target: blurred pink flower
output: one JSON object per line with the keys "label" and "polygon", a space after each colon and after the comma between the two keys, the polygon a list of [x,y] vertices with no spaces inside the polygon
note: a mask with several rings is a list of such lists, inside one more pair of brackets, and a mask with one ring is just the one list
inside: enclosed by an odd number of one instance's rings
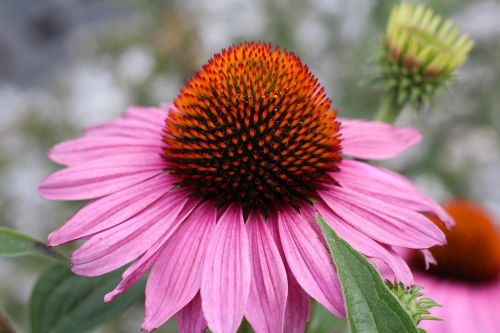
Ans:
{"label": "blurred pink flower", "polygon": [[[443,206],[456,221],[456,226],[445,232],[448,243],[445,247],[430,250],[436,259],[437,264],[426,271],[416,255],[412,259],[412,263],[419,271],[415,273],[415,282],[425,287],[423,291],[426,297],[430,297],[442,306],[431,310],[432,315],[442,319],[442,321],[425,321],[420,325],[429,333],[500,333],[500,236],[491,217],[483,208],[472,202],[461,200],[455,200],[447,203]],[[434,218],[436,224],[443,227],[442,223]]]}
{"label": "blurred pink flower", "polygon": [[44,180],[39,191],[45,198],[57,200],[92,200],[49,237],[49,245],[54,246],[80,239],[87,240],[72,256],[72,268],[75,273],[86,276],[105,274],[131,262],[118,286],[104,297],[108,302],[128,288],[151,268],[146,290],[146,310],[142,328],[150,332],[176,314],[180,332],[202,332],[207,326],[216,333],[235,332],[244,316],[257,332],[303,332],[308,319],[310,296],[336,315],[344,317],[344,306],[337,276],[314,215],[319,212],[336,232],[367,257],[385,263],[401,282],[412,283],[412,275],[405,261],[392,248],[424,249],[445,243],[444,235],[421,211],[430,212],[450,224],[452,220],[439,206],[423,195],[405,178],[388,170],[355,160],[346,160],[343,154],[362,159],[384,159],[394,157],[418,142],[421,137],[414,129],[358,120],[338,122],[322,87],[295,55],[263,44],[243,44],[218,54],[182,89],[174,104],[158,108],[131,107],[123,116],[111,122],[87,129],[83,137],[56,145],[48,154],[51,159],[67,167]]}

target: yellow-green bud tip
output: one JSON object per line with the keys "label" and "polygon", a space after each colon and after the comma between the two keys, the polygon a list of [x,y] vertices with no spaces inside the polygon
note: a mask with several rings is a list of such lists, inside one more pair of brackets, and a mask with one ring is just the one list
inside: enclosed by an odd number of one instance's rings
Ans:
{"label": "yellow-green bud tip", "polygon": [[403,2],[393,8],[388,22],[385,41],[387,54],[395,61],[403,65],[409,70],[418,69],[423,74],[429,76],[446,75],[450,74],[465,61],[474,44],[472,40],[466,35],[461,33],[458,28],[454,27],[452,21],[448,19],[444,19],[422,4],[415,6]]}
{"label": "yellow-green bud tip", "polygon": [[442,88],[454,78],[454,70],[464,62],[473,46],[473,42],[469,37],[458,30],[449,19],[444,19],[422,4],[415,6],[403,2],[393,8],[390,15],[386,33],[383,40],[383,45],[379,65],[379,75],[376,81],[387,92],[392,104],[400,108],[409,103],[416,104],[417,108],[430,103]]}

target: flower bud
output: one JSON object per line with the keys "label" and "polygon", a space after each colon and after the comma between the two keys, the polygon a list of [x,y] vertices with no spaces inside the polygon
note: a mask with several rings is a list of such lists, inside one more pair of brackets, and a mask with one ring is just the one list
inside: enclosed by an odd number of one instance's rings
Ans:
{"label": "flower bud", "polygon": [[474,43],[468,36],[460,32],[449,19],[444,19],[422,4],[415,6],[403,2],[392,9],[383,43],[383,53],[380,59],[380,78],[383,83],[383,88],[392,94],[397,105],[403,106],[407,103],[415,103],[419,106],[433,98],[441,87],[453,79],[453,71],[467,59],[468,54],[473,47]]}
{"label": "flower bud", "polygon": [[[405,310],[409,315],[413,322],[417,325],[426,320],[441,320],[430,315],[430,309],[434,307],[439,307],[440,305],[430,298],[422,297],[424,296],[422,292],[423,287],[416,285],[409,287],[405,286],[401,283],[393,283],[389,281],[385,281],[387,286],[398,300]],[[425,333],[425,330],[419,329],[419,333]]]}

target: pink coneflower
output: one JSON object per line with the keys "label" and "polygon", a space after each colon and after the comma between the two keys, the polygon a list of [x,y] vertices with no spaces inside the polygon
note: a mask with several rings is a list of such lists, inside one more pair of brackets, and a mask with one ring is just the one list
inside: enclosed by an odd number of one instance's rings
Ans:
{"label": "pink coneflower", "polygon": [[442,321],[424,321],[422,326],[429,333],[500,333],[500,236],[493,220],[483,208],[472,202],[463,200],[454,200],[445,204],[444,208],[456,220],[456,226],[449,231],[445,230],[441,221],[433,217],[436,224],[442,228],[446,235],[448,243],[445,247],[430,249],[437,262],[437,266],[432,266],[426,271],[416,255],[411,260],[412,265],[420,271],[415,274],[416,283],[423,286],[426,296],[431,298],[443,306],[431,310],[433,316],[443,319]]}
{"label": "pink coneflower", "polygon": [[385,169],[345,158],[343,154],[364,159],[386,159],[397,155],[417,143],[421,137],[415,130],[375,122],[338,120],[324,89],[294,54],[265,44],[250,43],[232,47],[213,57],[180,92],[173,104],[159,108],[132,107],[119,119],[88,129],[83,137],[57,145],[49,153],[50,159],[67,166],[44,181],[39,189],[44,198],[60,200],[92,200],[49,237],[49,245],[54,246],[83,238],[88,241],[72,255],[72,268],[75,273],[87,276],[104,274],[132,262],[119,285],[104,298],[109,301],[128,288],[151,268],[146,290],[146,310],[142,328],[150,332],[176,314],[180,332],[202,332],[207,326],[216,333],[235,332],[245,316],[256,332],[302,332],[309,317],[309,304],[311,296],[336,315],[344,317],[344,305],[337,275],[314,216],[318,211],[336,232],[368,257],[385,263],[401,281],[409,283],[413,281],[408,266],[392,247],[424,249],[445,243],[443,232],[419,212],[429,212],[450,223],[448,215],[403,177]]}

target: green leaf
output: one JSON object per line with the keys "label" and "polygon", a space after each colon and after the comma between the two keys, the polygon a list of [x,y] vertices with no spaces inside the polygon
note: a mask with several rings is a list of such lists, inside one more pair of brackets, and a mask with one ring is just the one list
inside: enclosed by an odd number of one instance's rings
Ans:
{"label": "green leaf", "polygon": [[387,287],[378,273],[366,259],[343,240],[326,224],[318,214],[317,219],[327,241],[342,287],[346,308],[348,324],[351,333],[418,333],[417,328],[408,314],[399,302]]}
{"label": "green leaf", "polygon": [[107,304],[103,302],[104,295],[113,289],[120,279],[121,271],[116,271],[106,275],[94,278],[88,278],[75,275],[65,265],[57,264],[50,267],[38,280],[32,292],[30,303],[31,333],[60,333],[67,332],[78,333],[87,332],[101,324],[120,315],[132,305],[136,299],[140,298],[143,294],[145,281],[141,280],[113,301]]}
{"label": "green leaf", "polygon": [[312,301],[311,318],[307,325],[306,331],[307,333],[326,332],[330,333],[333,332],[340,332],[342,328],[344,328],[346,323],[344,320],[335,316],[329,311],[316,301]]}
{"label": "green leaf", "polygon": [[55,250],[49,247],[44,243],[11,229],[3,227],[0,227],[0,256],[9,256],[32,255],[43,255],[55,259],[64,260],[64,256]]}

